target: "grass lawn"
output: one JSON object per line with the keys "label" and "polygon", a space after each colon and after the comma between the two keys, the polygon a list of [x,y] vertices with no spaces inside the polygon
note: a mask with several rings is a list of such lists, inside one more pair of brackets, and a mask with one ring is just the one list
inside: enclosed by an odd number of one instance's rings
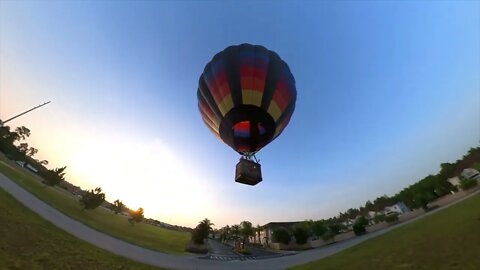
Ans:
{"label": "grass lawn", "polygon": [[409,224],[396,229],[376,238],[368,240],[358,245],[326,258],[293,268],[291,269],[313,269],[317,270],[328,269],[353,269],[357,270],[366,269],[446,269],[450,270],[457,269],[465,270],[472,269],[480,269],[480,194],[475,196],[453,206]]}
{"label": "grass lawn", "polygon": [[68,215],[98,230],[140,246],[168,253],[177,254],[182,254],[190,238],[189,233],[170,230],[147,224],[141,223],[133,226],[127,221],[127,217],[120,215],[116,215],[101,207],[94,210],[88,210],[82,211],[80,205],[75,197],[61,189],[45,186],[38,177],[25,171],[12,162],[0,155],[0,172],[7,176],[25,189],[44,201]]}
{"label": "grass lawn", "polygon": [[0,270],[8,269],[51,270],[59,269],[63,270],[74,269],[84,270],[107,269],[120,269],[124,270],[131,269],[147,270],[161,269],[159,268],[138,263],[126,258],[112,254],[83,241],[59,229],[33,212],[22,205],[2,189],[0,189],[0,220],[4,221],[0,227]]}

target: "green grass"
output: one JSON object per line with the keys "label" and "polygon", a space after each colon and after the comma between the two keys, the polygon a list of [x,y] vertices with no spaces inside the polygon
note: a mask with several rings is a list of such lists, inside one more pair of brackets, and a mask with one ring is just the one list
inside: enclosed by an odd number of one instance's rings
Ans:
{"label": "green grass", "polygon": [[43,185],[40,178],[25,171],[10,161],[0,158],[0,172],[42,200],[70,216],[98,230],[140,246],[168,253],[177,254],[184,254],[185,247],[190,239],[189,233],[170,230],[147,224],[140,223],[133,226],[127,221],[127,217],[120,215],[116,215],[101,207],[94,210],[88,210],[82,211],[77,199],[67,192],[59,188],[54,188]]}
{"label": "green grass", "polygon": [[376,238],[368,240],[358,245],[326,258],[293,268],[291,269],[313,269],[317,270],[328,269],[353,269],[357,270],[366,269],[446,269],[450,270],[457,269],[465,270],[472,269],[480,269],[480,194],[475,196],[446,209],[394,230]]}
{"label": "green grass", "polygon": [[71,235],[59,229],[33,212],[22,205],[2,189],[0,189],[0,221],[2,221],[0,228],[0,270],[8,269],[51,270],[59,269],[60,270],[76,269],[81,270],[120,269],[125,270],[129,269],[148,270],[161,269],[156,267],[145,265],[120,256],[115,255],[78,239]]}

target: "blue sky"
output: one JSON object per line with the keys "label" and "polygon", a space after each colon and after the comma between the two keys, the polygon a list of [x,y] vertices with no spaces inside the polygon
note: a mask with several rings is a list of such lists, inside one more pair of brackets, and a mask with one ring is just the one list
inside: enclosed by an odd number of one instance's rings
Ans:
{"label": "blue sky", "polygon": [[[480,142],[480,3],[472,1],[431,2],[409,1],[369,2],[219,1],[68,1],[28,2],[1,1],[0,6],[0,118],[5,118],[47,100],[53,103],[29,115],[11,122],[12,126],[25,125],[33,130],[29,142],[40,150],[39,157],[51,160],[51,166],[68,166],[68,180],[87,188],[102,186],[110,199],[120,198],[133,207],[144,206],[146,214],[168,222],[192,226],[200,219],[208,217],[219,226],[248,219],[254,223],[325,218],[383,194],[391,195],[428,174],[438,172],[440,162],[453,161]],[[296,109],[290,123],[281,136],[258,154],[262,164],[264,181],[255,187],[239,185],[232,180],[238,155],[212,135],[204,125],[197,109],[196,94],[198,79],[206,63],[219,51],[230,45],[241,43],[259,44],[277,52],[289,65],[295,78],[298,95]],[[106,153],[101,156],[94,154],[99,148]]]}

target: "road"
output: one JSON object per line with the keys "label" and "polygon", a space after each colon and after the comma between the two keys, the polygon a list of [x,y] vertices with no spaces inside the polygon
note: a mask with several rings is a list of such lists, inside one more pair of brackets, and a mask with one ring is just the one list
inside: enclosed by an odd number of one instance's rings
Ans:
{"label": "road", "polygon": [[[226,269],[233,270],[245,269],[254,270],[271,270],[282,269],[320,259],[338,252],[367,240],[383,234],[389,231],[431,214],[441,209],[437,209],[430,212],[415,219],[374,232],[345,241],[336,243],[325,247],[300,252],[294,255],[277,257],[259,260],[255,259],[249,260],[231,259],[233,260],[217,260],[205,259],[205,255],[201,256],[195,255],[172,255],[136,246],[103,233],[91,228],[84,224],[65,215],[37,198],[0,173],[0,187],[4,189],[20,202],[27,207],[58,227],[83,240],[113,253],[147,264],[171,269],[206,270]],[[479,192],[475,192],[451,205],[456,203]]]}

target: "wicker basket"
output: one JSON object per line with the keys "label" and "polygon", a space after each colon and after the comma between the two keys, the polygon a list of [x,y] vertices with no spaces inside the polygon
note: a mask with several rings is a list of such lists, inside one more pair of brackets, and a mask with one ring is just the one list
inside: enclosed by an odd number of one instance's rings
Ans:
{"label": "wicker basket", "polygon": [[255,185],[262,181],[261,169],[261,165],[260,164],[250,160],[244,159],[243,158],[237,163],[236,168],[235,182],[246,184],[249,185]]}

